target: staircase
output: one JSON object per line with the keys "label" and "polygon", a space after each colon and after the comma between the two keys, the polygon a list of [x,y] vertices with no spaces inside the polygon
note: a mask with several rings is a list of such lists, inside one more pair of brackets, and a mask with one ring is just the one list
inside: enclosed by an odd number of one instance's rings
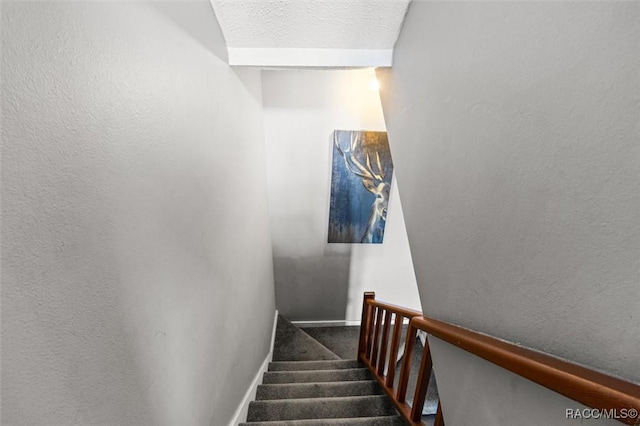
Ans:
{"label": "staircase", "polygon": [[[429,344],[420,344],[419,332],[423,332],[456,346],[595,410],[637,412],[640,408],[640,386],[561,359],[502,340],[425,316],[421,313],[375,300],[375,294],[368,292],[364,294],[362,322],[358,344],[349,332],[339,337],[310,329],[305,333],[283,318],[278,319],[273,359],[257,391],[256,401],[250,402],[247,421],[239,425],[288,426],[361,425],[380,426],[409,424],[413,426],[444,426],[444,414],[438,400]],[[640,426],[636,417],[615,417],[619,422]],[[356,352],[360,361],[340,359],[337,353],[348,355]],[[414,389],[413,398],[407,398],[409,387]],[[404,332],[404,319],[410,319],[409,326]],[[388,340],[393,319],[393,329],[390,345]],[[399,347],[405,347],[402,356],[398,353]],[[378,383],[385,384],[384,394]],[[401,368],[397,360],[402,357]]]}
{"label": "staircase", "polygon": [[355,360],[342,360],[335,353],[282,317],[278,318],[273,359],[263,377],[263,384],[258,386],[256,400],[250,403],[247,419],[241,426],[259,425],[268,426],[322,426],[326,425],[343,426],[367,425],[372,426],[398,426],[406,424],[396,411],[393,403],[386,395],[368,369]]}

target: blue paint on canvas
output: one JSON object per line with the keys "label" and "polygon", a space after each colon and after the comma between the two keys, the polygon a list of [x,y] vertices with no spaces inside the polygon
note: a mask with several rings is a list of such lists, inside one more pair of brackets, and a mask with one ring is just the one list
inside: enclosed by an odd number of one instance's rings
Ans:
{"label": "blue paint on canvas", "polygon": [[386,132],[356,131],[335,130],[332,138],[333,154],[328,243],[383,243],[390,187],[393,173],[393,165]]}

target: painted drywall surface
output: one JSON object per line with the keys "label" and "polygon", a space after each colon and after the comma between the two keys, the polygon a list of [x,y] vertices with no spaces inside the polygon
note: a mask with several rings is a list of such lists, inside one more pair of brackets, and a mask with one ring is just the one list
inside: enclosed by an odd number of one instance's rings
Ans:
{"label": "painted drywall surface", "polygon": [[230,65],[273,67],[355,67],[390,66],[393,46],[398,35],[410,0],[352,0],[346,1],[324,0],[276,0],[242,1],[211,0],[227,43]]}
{"label": "painted drywall surface", "polygon": [[274,311],[273,273],[268,218],[259,71],[233,72],[224,62],[224,44],[208,2],[168,3],[88,3],[84,2],[2,3],[2,425],[116,424],[121,425],[227,425],[268,351]]}
{"label": "painted drywall surface", "polygon": [[385,130],[379,96],[370,86],[374,77],[373,70],[329,71],[308,70],[302,71],[274,71],[262,73],[270,215],[272,230],[277,307],[282,314],[293,320],[360,320],[363,291],[376,291],[378,299],[420,309],[419,301],[398,191],[394,181],[391,192],[388,217],[383,245],[340,244],[327,244],[327,236],[331,162],[331,136],[334,129]]}
{"label": "painted drywall surface", "polygon": [[[640,261],[640,129],[639,124],[640,4],[624,2],[462,3],[413,2],[395,50],[394,70],[381,70],[382,102],[405,211],[405,217],[423,306],[427,314],[563,357],[640,383]],[[566,424],[563,410],[549,410],[541,398],[532,396],[525,381],[504,374],[494,379],[489,373],[467,378],[463,388],[455,371],[462,367],[458,352],[443,344],[434,348],[434,358],[447,424],[494,424],[492,415],[505,420],[498,424]],[[484,362],[468,356],[464,361],[479,371],[489,370]],[[499,385],[510,382],[509,403]],[[479,412],[465,407],[482,405],[487,409]]]}
{"label": "painted drywall surface", "polygon": [[217,15],[228,46],[232,48],[293,48],[316,49],[392,49],[401,28],[409,0],[351,0],[347,1],[321,0],[305,1],[293,0],[227,1],[221,0],[211,0]]}
{"label": "painted drywall surface", "polygon": [[608,426],[618,426],[622,423],[612,419],[594,418],[577,418],[576,410],[585,417],[589,416],[596,417],[597,413],[592,414],[591,409],[533,382],[524,379],[494,364],[487,362],[436,338],[429,337],[430,347],[434,357],[439,395],[441,399],[443,414],[448,424],[468,426],[474,425],[563,426],[587,425]]}

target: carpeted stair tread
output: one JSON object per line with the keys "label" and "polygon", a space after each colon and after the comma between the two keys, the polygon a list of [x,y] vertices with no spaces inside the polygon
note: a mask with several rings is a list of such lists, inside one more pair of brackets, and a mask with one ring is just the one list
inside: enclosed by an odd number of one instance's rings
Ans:
{"label": "carpeted stair tread", "polygon": [[263,374],[263,384],[301,383],[329,382],[370,380],[375,378],[367,368],[358,368],[356,369],[322,370],[294,371],[268,371]]}
{"label": "carpeted stair tread", "polygon": [[[367,367],[353,359],[357,351],[351,341],[348,346],[344,344],[348,339],[343,336],[338,339],[324,339],[334,347],[341,349],[342,359],[333,351],[282,317],[278,317],[273,358],[268,371],[264,373],[262,384],[257,387],[256,400],[249,403],[247,422],[240,425],[290,426],[400,426],[405,424],[389,398]],[[345,335],[352,336],[351,329]],[[328,336],[325,330],[323,336]]]}
{"label": "carpeted stair tread", "polygon": [[344,359],[350,359],[357,353],[359,340],[360,326],[332,326],[330,327],[320,327],[302,328],[302,330],[323,345],[340,357]]}
{"label": "carpeted stair tread", "polygon": [[328,419],[309,419],[303,420],[281,421],[255,422],[241,423],[240,426],[406,426],[406,424],[401,417],[397,415],[387,416],[350,418]]}
{"label": "carpeted stair tread", "polygon": [[362,366],[364,365],[355,360],[341,360],[319,361],[278,361],[269,363],[269,371],[290,371],[313,370],[328,370],[358,368],[364,367]]}
{"label": "carpeted stair tread", "polygon": [[273,361],[302,361],[325,360],[339,360],[340,358],[316,340],[281,316],[278,316],[274,346]]}
{"label": "carpeted stair tread", "polygon": [[312,383],[263,384],[258,386],[255,400],[301,399],[306,398],[339,397],[352,396],[381,395],[384,392],[375,380],[368,380],[366,381],[332,382]]}
{"label": "carpeted stair tread", "polygon": [[386,395],[376,395],[374,396],[360,396],[342,397],[299,399],[256,401],[250,402],[247,420],[248,422],[282,420],[316,419],[362,417],[376,417],[397,414],[393,404]]}

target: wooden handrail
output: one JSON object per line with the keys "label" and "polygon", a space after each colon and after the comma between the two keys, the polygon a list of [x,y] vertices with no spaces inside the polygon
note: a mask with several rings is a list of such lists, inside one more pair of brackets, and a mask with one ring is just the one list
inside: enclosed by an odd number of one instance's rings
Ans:
{"label": "wooden handrail", "polygon": [[[383,302],[371,298],[367,299],[365,303],[372,306],[380,307],[395,314],[400,315],[406,318],[412,318],[418,316],[422,316],[422,312]],[[374,295],[375,298],[375,293],[369,293]]]}
{"label": "wooden handrail", "polygon": [[[393,401],[402,417],[412,426],[422,425],[421,416],[432,366],[429,344],[425,344],[412,406],[405,401],[414,347],[418,329],[445,341],[523,377],[594,409],[616,414],[615,419],[626,424],[640,426],[640,418],[621,414],[640,411],[640,386],[575,364],[467,329],[423,316],[420,312],[376,301],[374,293],[365,293],[363,307],[358,359],[370,369],[383,389]],[[405,318],[411,319],[406,334],[405,349],[398,387],[394,389],[395,362],[402,330],[402,323]],[[444,426],[443,414],[439,402],[435,422],[435,426]],[[387,348],[392,315],[396,318],[389,352]],[[387,375],[383,375],[388,364]]]}
{"label": "wooden handrail", "polygon": [[[640,386],[554,357],[546,354],[522,347],[470,330],[426,317],[414,317],[411,321],[413,326],[431,335],[454,345],[521,376],[594,409],[605,410],[617,413],[627,413],[631,410],[640,411]],[[619,415],[618,420],[625,424],[640,425],[639,417],[623,416]]]}

